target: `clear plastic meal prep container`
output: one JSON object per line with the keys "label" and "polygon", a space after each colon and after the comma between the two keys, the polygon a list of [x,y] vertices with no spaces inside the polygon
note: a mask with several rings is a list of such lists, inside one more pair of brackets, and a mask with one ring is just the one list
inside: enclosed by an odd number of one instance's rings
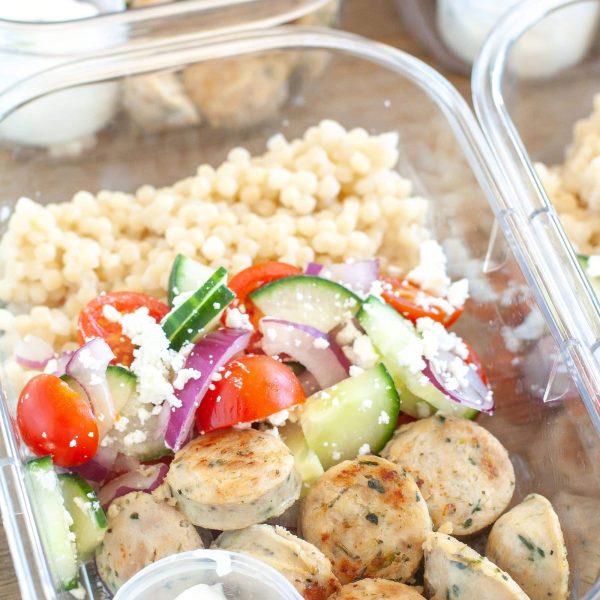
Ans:
{"label": "clear plastic meal prep container", "polygon": [[[396,0],[396,7],[406,26],[439,65],[454,72],[468,74],[487,36],[507,12],[518,5],[523,4],[523,0]],[[589,49],[598,20],[598,8],[592,4],[579,3],[566,10],[560,15],[548,19],[522,36],[514,50],[519,60],[515,67],[523,76],[542,76],[578,62]]]}
{"label": "clear plastic meal prep container", "polygon": [[[283,102],[278,95],[260,123],[214,127],[205,121],[197,126],[151,132],[133,127],[122,110],[98,136],[96,143],[69,156],[57,156],[45,150],[4,143],[0,149],[0,200],[3,231],[17,199],[24,195],[43,203],[70,199],[76,191],[108,189],[134,191],[144,183],[160,187],[194,173],[200,163],[218,164],[235,145],[261,153],[268,138],[279,132],[292,139],[323,119],[335,119],[348,128],[363,127],[372,133],[397,132],[401,156],[396,169],[414,183],[416,193],[429,199],[428,227],[447,252],[452,278],[468,277],[473,295],[456,328],[479,352],[496,395],[497,409],[494,417],[482,415],[479,422],[497,435],[510,452],[516,471],[515,503],[534,490],[547,496],[557,508],[566,536],[571,566],[573,598],[600,598],[600,559],[595,542],[600,521],[600,423],[598,374],[591,340],[600,339],[598,328],[582,332],[583,316],[572,285],[556,292],[556,263],[542,248],[553,241],[552,219],[529,220],[509,205],[508,187],[466,103],[444,79],[420,61],[397,50],[344,33],[323,30],[282,28],[201,39],[176,40],[72,62],[37,75],[0,95],[0,115],[17,114],[27,102],[63,88],[112,81],[122,84],[128,78],[156,72],[177,71],[193,63],[246,60],[250,56],[285,56],[296,66]],[[35,523],[23,475],[25,449],[11,420],[18,391],[12,388],[4,373],[0,421],[1,491],[2,513],[23,599],[57,598],[52,579],[52,557],[44,554],[40,532]],[[92,564],[85,567],[82,578],[90,597],[106,598]],[[379,254],[386,254],[399,237],[391,230]]]}
{"label": "clear plastic meal prep container", "polygon": [[[27,77],[78,57],[107,53],[177,39],[252,29],[290,22],[313,26],[336,26],[340,12],[340,0],[139,0],[135,3],[127,3],[123,0],[81,0],[80,4],[92,4],[98,12],[96,16],[63,20],[49,12],[43,12],[44,21],[25,21],[28,11],[0,6],[0,91]],[[71,153],[92,142],[94,136],[114,118],[118,102],[118,91],[114,83],[108,82],[73,90],[66,96],[60,93],[41,98],[13,120],[2,123],[0,138],[28,146],[49,148],[56,153]],[[162,112],[137,111],[137,106],[130,107],[130,117],[141,128],[154,130],[195,124],[200,119],[194,104],[182,89],[182,74],[170,73],[151,81],[140,79],[129,84],[127,94],[133,103],[143,96],[146,101],[155,105],[162,102]],[[76,105],[79,118],[73,116],[71,101]],[[54,131],[47,131],[46,122],[54,123]],[[25,20],[9,20],[6,16]],[[30,127],[22,126],[25,119]],[[176,101],[171,97],[180,94]]]}

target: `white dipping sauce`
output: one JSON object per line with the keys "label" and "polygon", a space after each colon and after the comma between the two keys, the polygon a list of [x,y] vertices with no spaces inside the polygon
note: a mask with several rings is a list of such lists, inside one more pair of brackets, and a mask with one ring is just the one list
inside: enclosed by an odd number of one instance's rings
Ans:
{"label": "white dipping sauce", "polygon": [[[117,106],[118,84],[111,82],[96,84],[55,92],[34,101],[20,108],[0,123],[0,137],[20,144],[45,147],[67,144],[86,139],[107,125],[114,115]],[[91,31],[86,28],[79,30],[75,24],[69,34],[59,39],[51,34],[47,34],[41,29],[32,33],[18,33],[6,43],[0,43],[0,91],[29,76],[72,59],[74,54],[84,54],[112,45],[123,37],[123,31],[114,30],[114,37],[105,31]],[[76,20],[96,16],[100,11],[93,3],[74,0],[0,0],[0,19],[30,23],[44,23]],[[124,0],[113,1],[109,3],[112,10],[124,10]]]}
{"label": "white dipping sauce", "polygon": [[212,586],[204,584],[198,584],[189,588],[177,596],[174,600],[227,600],[227,599],[223,592],[222,584],[216,584]]}
{"label": "white dipping sauce", "polygon": [[[511,69],[520,76],[533,78],[550,76],[559,71],[580,61],[588,50],[592,41],[598,16],[598,4],[589,2],[568,7],[558,11],[545,18],[542,22],[523,35],[511,52]],[[467,63],[472,64],[487,35],[502,16],[522,0],[437,0],[437,27],[443,41],[451,51]]]}

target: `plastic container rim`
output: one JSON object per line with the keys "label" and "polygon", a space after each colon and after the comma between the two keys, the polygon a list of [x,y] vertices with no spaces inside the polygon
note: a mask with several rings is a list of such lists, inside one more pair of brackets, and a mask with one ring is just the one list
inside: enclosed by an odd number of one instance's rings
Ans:
{"label": "plastic container rim", "polygon": [[201,560],[215,562],[215,572],[219,575],[220,568],[226,569],[230,572],[242,573],[256,579],[254,575],[260,573],[260,578],[264,577],[279,593],[285,593],[289,600],[302,600],[302,598],[289,581],[277,571],[262,561],[258,560],[253,557],[230,551],[210,549],[199,549],[169,556],[149,565],[137,573],[120,588],[115,596],[115,600],[129,600],[136,597],[139,592],[146,590],[147,585],[154,583],[159,573],[164,573],[169,569],[175,567],[182,563],[196,563]]}
{"label": "plastic container rim", "polygon": [[[109,12],[77,19],[34,23],[0,18],[0,31],[30,31],[34,34],[41,31],[55,30],[59,31],[74,26],[81,27],[130,24],[163,18],[179,16],[183,18],[190,13],[205,12],[260,3],[273,5],[273,15],[269,18],[254,24],[253,27],[265,27],[286,22],[303,16],[317,9],[326,4],[329,0],[303,0],[299,1],[289,0],[186,0],[182,2],[166,3],[128,9],[118,12]],[[239,23],[240,30],[245,29],[244,24]]]}
{"label": "plastic container rim", "polygon": [[[239,32],[276,26],[306,16],[327,4],[331,0],[187,0],[134,8],[118,12],[103,12],[97,15],[74,20],[32,23],[0,18],[0,49],[33,57],[55,56],[66,62],[78,56],[92,56],[104,52],[124,51],[130,47],[146,45],[151,46],[159,42],[164,43],[173,39],[195,39],[234,32]],[[112,34],[116,41],[107,44],[104,49],[94,49],[82,51],[72,48],[67,52],[54,49],[54,40],[66,40],[76,27],[77,36],[102,36],[109,40]],[[176,31],[177,27],[164,27],[171,20],[177,25],[202,22],[208,16],[217,17],[217,24],[204,29],[197,27],[185,33]]]}
{"label": "plastic container rim", "polygon": [[[505,104],[502,89],[508,67],[507,62],[512,46],[526,31],[551,13],[584,0],[527,0],[507,13],[487,38],[475,62],[472,77],[472,89],[475,111],[499,165],[500,182],[506,201],[505,209],[535,227],[535,234],[527,241],[550,268],[543,277],[538,277],[538,284],[546,293],[556,313],[547,321],[564,354],[570,352],[569,348],[581,348],[590,359],[580,366],[571,363],[576,379],[584,381],[589,393],[582,395],[596,428],[600,433],[600,365],[598,355],[600,351],[600,303],[578,261],[574,250],[559,222],[557,214],[541,183]],[[577,290],[566,284],[565,272],[577,284]]]}

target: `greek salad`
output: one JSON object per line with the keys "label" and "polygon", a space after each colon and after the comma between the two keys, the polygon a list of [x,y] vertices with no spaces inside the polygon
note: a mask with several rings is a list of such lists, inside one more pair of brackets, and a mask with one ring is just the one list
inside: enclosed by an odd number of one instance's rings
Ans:
{"label": "greek salad", "polygon": [[[58,356],[41,340],[29,336],[16,349],[17,360],[27,367],[45,370],[28,382],[20,394],[16,419],[22,438],[33,453],[44,458],[32,463],[30,469],[52,472],[52,464],[71,471],[62,475],[54,490],[62,490],[67,505],[80,498],[88,508],[72,525],[79,557],[88,558],[106,523],[103,512],[113,499],[134,489],[153,490],[166,475],[168,458],[193,437],[224,428],[264,423],[276,427],[292,419],[300,424],[303,448],[306,464],[329,466],[358,455],[381,450],[391,436],[401,413],[415,418],[427,416],[438,410],[469,418],[494,408],[484,371],[472,348],[446,328],[458,318],[463,308],[425,291],[411,280],[398,280],[380,275],[377,260],[333,265],[309,264],[304,273],[296,266],[275,262],[254,265],[229,279],[224,268],[212,271],[194,260],[178,254],[170,274],[168,303],[141,293],[120,291],[99,295],[81,311],[78,327],[80,349]],[[61,580],[68,587],[76,581],[76,557],[70,534],[50,536],[62,546],[67,569]],[[87,480],[98,488],[98,502]]]}
{"label": "greek salad", "polygon": [[[504,447],[474,420],[480,412],[493,413],[494,399],[483,367],[473,348],[450,328],[460,318],[467,295],[467,281],[451,282],[443,270],[424,263],[441,250],[435,242],[425,242],[420,263],[403,280],[383,274],[376,259],[334,264],[309,264],[304,270],[282,262],[257,263],[230,277],[224,268],[212,269],[186,256],[177,255],[170,273],[167,303],[140,292],[117,291],[100,294],[82,309],[78,323],[79,349],[57,355],[44,341],[28,335],[14,350],[21,365],[37,371],[20,393],[15,419],[24,443],[35,456],[25,467],[42,533],[60,588],[79,593],[78,565],[95,558],[98,571],[112,594],[139,569],[164,555],[204,546],[203,538],[194,530],[222,532],[212,546],[254,554],[268,562],[278,556],[277,568],[292,581],[305,599],[352,598],[343,591],[356,580],[397,580],[412,585],[425,552],[427,589],[436,594],[458,586],[440,563],[451,555],[467,590],[470,584],[462,569],[475,569],[469,548],[447,534],[470,535],[493,523],[508,505],[514,489],[514,473]],[[292,548],[313,566],[302,576],[282,558]],[[528,598],[508,575],[501,571],[501,597]],[[470,490],[451,492],[451,486],[465,487],[456,465],[464,463]],[[298,531],[300,537],[267,523],[275,519]],[[497,582],[495,573],[483,558],[484,576]],[[365,536],[375,549],[360,540],[339,535]],[[557,553],[566,564],[564,542]],[[185,530],[171,534],[175,523]],[[538,545],[530,553],[540,560]]]}

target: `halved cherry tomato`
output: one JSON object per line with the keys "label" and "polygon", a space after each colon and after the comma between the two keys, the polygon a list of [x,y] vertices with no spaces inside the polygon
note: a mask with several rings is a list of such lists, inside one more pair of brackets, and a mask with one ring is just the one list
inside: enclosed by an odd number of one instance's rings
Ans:
{"label": "halved cherry tomato", "polygon": [[65,468],[82,464],[94,456],[98,447],[98,429],[96,419],[88,403],[62,380],[54,375],[40,374],[31,379],[24,387],[20,395],[17,406],[17,424],[24,441],[37,456],[52,455],[54,463]]}
{"label": "halved cherry tomato", "polygon": [[241,271],[230,280],[228,286],[237,296],[240,302],[244,303],[251,292],[264,285],[271,282],[288,276],[300,274],[302,270],[297,267],[286,263],[274,261],[256,264]]}
{"label": "halved cherry tomato", "polygon": [[[250,293],[268,283],[286,277],[299,274],[303,271],[297,267],[283,262],[271,261],[250,266],[237,274],[229,281],[228,286],[236,295],[236,299],[230,307],[232,308],[244,305],[251,321],[256,329],[258,326],[258,322],[263,315],[260,312],[247,297]],[[222,317],[222,322],[225,323],[227,312],[226,310]]]}
{"label": "halved cherry tomato", "polygon": [[224,368],[221,380],[214,382],[214,389],[210,389],[204,396],[196,413],[196,426],[198,431],[205,432],[228,427],[238,424],[260,420],[280,411],[304,402],[305,395],[298,379],[287,366],[266,355],[248,355],[230,361]]}
{"label": "halved cherry tomato", "polygon": [[134,346],[130,339],[123,335],[122,329],[119,323],[111,321],[104,316],[103,309],[106,304],[115,308],[121,314],[131,313],[142,307],[148,308],[150,316],[158,322],[170,311],[169,307],[164,303],[151,296],[142,293],[123,291],[103,294],[90,301],[80,313],[78,325],[78,337],[81,344],[95,337],[102,337],[111,348],[116,357],[111,363],[130,366],[133,361],[133,354]]}
{"label": "halved cherry tomato", "polygon": [[452,313],[448,313],[435,303],[440,299],[426,292],[411,282],[390,277],[383,278],[390,286],[385,286],[382,296],[384,300],[404,317],[415,323],[418,318],[427,317],[441,323],[446,327],[450,327],[459,318],[463,311],[463,308],[455,308]]}

